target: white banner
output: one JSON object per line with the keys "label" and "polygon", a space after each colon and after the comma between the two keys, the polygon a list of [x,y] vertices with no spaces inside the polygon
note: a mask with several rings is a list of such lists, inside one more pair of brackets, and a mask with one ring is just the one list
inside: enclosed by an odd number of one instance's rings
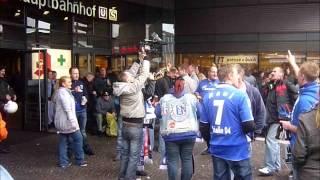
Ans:
{"label": "white banner", "polygon": [[[59,78],[62,76],[69,76],[69,69],[71,66],[71,50],[55,49],[47,49],[46,59],[47,63],[47,69],[49,70],[56,71],[57,73],[57,78]],[[44,57],[43,53],[33,53],[32,56],[32,79],[39,79],[37,78],[43,79],[44,75]]]}
{"label": "white banner", "polygon": [[239,55],[237,56],[216,56],[216,63],[221,64],[257,64],[258,62],[258,55]]}

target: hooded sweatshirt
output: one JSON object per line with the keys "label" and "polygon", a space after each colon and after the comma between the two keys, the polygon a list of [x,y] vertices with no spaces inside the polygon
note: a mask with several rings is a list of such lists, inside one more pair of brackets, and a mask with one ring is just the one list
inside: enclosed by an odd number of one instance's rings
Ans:
{"label": "hooded sweatshirt", "polygon": [[113,94],[120,97],[120,115],[125,118],[142,118],[145,116],[144,99],[142,91],[141,91],[144,86],[146,80],[147,80],[150,70],[150,66],[148,62],[149,61],[144,60],[143,63],[140,74],[130,82],[115,82],[113,85]]}
{"label": "hooded sweatshirt", "polygon": [[[299,117],[302,113],[310,111],[319,100],[319,88],[320,88],[319,84],[315,81],[303,85],[300,89],[298,98],[296,101],[294,105],[292,114],[291,123],[296,126],[300,125],[299,124]],[[296,137],[296,133],[291,133],[292,135],[290,142],[291,146],[293,146],[295,142]]]}

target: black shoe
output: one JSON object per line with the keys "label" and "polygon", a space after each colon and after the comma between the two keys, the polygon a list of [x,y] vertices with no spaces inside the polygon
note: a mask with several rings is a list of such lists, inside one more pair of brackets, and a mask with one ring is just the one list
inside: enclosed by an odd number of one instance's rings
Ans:
{"label": "black shoe", "polygon": [[83,167],[87,167],[88,165],[86,161],[81,162],[83,163],[78,164],[78,166]]}
{"label": "black shoe", "polygon": [[7,149],[2,148],[4,149],[0,149],[0,153],[5,154],[7,154],[11,152],[9,151],[11,150]]}
{"label": "black shoe", "polygon": [[106,134],[102,131],[97,131],[97,136],[100,137],[104,137],[105,135]]}
{"label": "black shoe", "polygon": [[60,165],[61,168],[65,169],[71,166],[72,164],[70,161],[68,164],[64,165]]}
{"label": "black shoe", "polygon": [[90,156],[95,154],[94,153],[91,149],[86,149],[88,150],[84,150],[84,152],[85,154]]}
{"label": "black shoe", "polygon": [[139,176],[147,176],[148,174],[144,171],[136,171],[136,175]]}

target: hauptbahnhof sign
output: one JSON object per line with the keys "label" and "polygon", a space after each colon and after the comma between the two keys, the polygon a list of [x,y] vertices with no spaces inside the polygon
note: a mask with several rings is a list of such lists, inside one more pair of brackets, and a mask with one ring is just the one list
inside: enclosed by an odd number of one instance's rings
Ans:
{"label": "hauptbahnhof sign", "polygon": [[68,0],[20,0],[20,1],[34,5],[38,7],[38,9],[48,8],[76,14],[81,15],[92,17],[97,17],[103,19],[108,19],[112,21],[117,21],[118,16],[117,11],[115,7],[109,8],[97,5],[88,6],[84,5],[81,1],[76,2],[72,2]]}

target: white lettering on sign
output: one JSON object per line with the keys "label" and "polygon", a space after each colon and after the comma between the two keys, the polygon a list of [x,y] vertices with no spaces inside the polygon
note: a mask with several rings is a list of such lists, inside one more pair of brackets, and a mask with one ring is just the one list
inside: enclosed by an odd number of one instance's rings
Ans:
{"label": "white lettering on sign", "polygon": [[[58,10],[66,12],[70,12],[76,14],[92,17],[97,17],[103,19],[108,19],[112,21],[117,21],[118,16],[117,15],[118,11],[117,13],[116,7],[113,7],[109,9],[107,7],[99,6],[95,5],[89,6],[84,5],[81,1],[77,2],[72,2],[69,0],[19,0],[25,3],[28,3],[37,6],[39,10],[40,9],[47,7],[56,10]],[[95,10],[98,9],[98,12]]]}
{"label": "white lettering on sign", "polygon": [[106,19],[108,19],[108,9],[104,7],[99,7],[99,18]]}

